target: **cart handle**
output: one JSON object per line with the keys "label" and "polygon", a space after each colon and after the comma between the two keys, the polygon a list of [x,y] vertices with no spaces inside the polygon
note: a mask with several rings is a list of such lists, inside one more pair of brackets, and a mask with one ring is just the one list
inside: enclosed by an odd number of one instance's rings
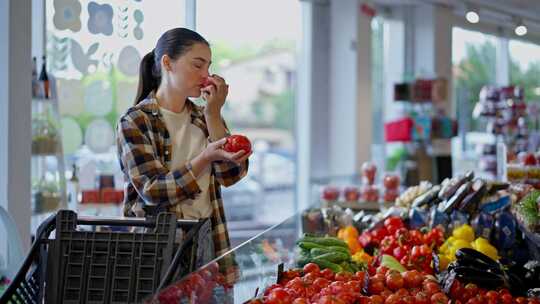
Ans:
{"label": "cart handle", "polygon": [[[100,225],[123,226],[150,227],[155,227],[156,221],[154,217],[150,218],[136,217],[115,217],[77,216],[77,224],[82,225]],[[176,221],[176,226],[179,228],[191,228],[200,221],[197,220],[192,220],[180,219]]]}

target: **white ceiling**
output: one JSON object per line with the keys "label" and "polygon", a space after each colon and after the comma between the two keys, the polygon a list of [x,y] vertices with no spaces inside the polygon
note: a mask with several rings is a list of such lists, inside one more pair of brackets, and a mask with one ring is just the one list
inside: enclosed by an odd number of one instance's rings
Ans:
{"label": "white ceiling", "polygon": [[540,0],[374,0],[373,2],[384,5],[411,5],[426,3],[436,3],[457,8],[465,6],[466,3],[476,4],[487,9],[491,8],[501,13],[506,13],[506,14],[524,18],[540,23]]}

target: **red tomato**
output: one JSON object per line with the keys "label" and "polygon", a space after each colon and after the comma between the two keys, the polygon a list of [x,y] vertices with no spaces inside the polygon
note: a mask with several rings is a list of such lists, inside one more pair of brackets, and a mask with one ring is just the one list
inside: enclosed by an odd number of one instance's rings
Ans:
{"label": "red tomato", "polygon": [[247,153],[252,151],[251,150],[251,144],[248,138],[242,135],[232,135],[228,137],[227,136],[227,140],[223,148],[225,151],[235,153],[241,150],[242,150]]}
{"label": "red tomato", "polygon": [[280,288],[284,287],[278,284],[274,284],[270,286],[265,290],[263,295],[265,296],[269,295],[269,294],[273,289]]}
{"label": "red tomato", "polygon": [[313,281],[313,286],[314,286],[319,290],[321,290],[326,287],[331,283],[330,280],[329,280],[325,278],[321,277],[316,279]]}
{"label": "red tomato", "polygon": [[452,299],[458,299],[462,298],[463,294],[463,287],[461,283],[457,280],[454,280],[450,289],[450,295]]}
{"label": "red tomato", "polygon": [[513,300],[513,297],[508,293],[502,293],[504,294],[500,294],[499,298],[502,304],[512,304]]}
{"label": "red tomato", "polygon": [[344,281],[346,282],[352,279],[352,274],[348,272],[338,272],[335,276],[335,280],[338,281]]}
{"label": "red tomato", "polygon": [[384,302],[384,300],[382,296],[378,295],[373,295],[369,297],[370,302],[368,303],[375,304],[383,304]]}
{"label": "red tomato", "polygon": [[337,294],[336,297],[346,303],[348,303],[352,304],[356,302],[357,298],[359,298],[360,294],[358,293],[354,293],[350,291],[344,291],[344,292]]}
{"label": "red tomato", "polygon": [[345,302],[341,300],[334,296],[325,295],[319,299],[317,303],[320,304],[345,304]]}
{"label": "red tomato", "polygon": [[466,298],[469,299],[476,296],[478,293],[478,288],[476,284],[472,283],[469,283],[465,285],[464,290],[465,295],[469,297]]}
{"label": "red tomato", "polygon": [[361,290],[363,286],[361,282],[357,280],[351,280],[347,282],[346,281],[345,286],[346,288],[353,291],[353,292],[360,293]]}
{"label": "red tomato", "polygon": [[402,300],[400,296],[397,294],[393,294],[389,296],[388,296],[385,301],[384,303],[387,304],[402,304]]}
{"label": "red tomato", "polygon": [[315,286],[311,285],[306,285],[305,290],[305,292],[306,298],[310,298],[317,294],[319,291]]}
{"label": "red tomato", "polygon": [[486,298],[491,301],[497,301],[498,297],[498,293],[495,291],[491,290],[486,293]]}
{"label": "red tomato", "polygon": [[382,299],[384,299],[388,298],[392,293],[393,295],[392,291],[388,290],[390,289],[385,288],[383,291],[383,292],[380,293],[380,296],[384,298]]}
{"label": "red tomato", "polygon": [[310,272],[303,276],[302,280],[307,284],[312,284],[318,277],[319,279],[319,273],[317,272]]}
{"label": "red tomato", "polygon": [[265,303],[270,304],[287,304],[292,302],[293,300],[292,296],[285,289],[281,288],[278,288],[274,289],[270,292],[265,300]]}
{"label": "red tomato", "polygon": [[285,289],[292,297],[293,298],[305,297],[306,295],[306,288],[303,286],[295,286],[291,288],[285,288]]}
{"label": "red tomato", "polygon": [[436,293],[431,296],[431,303],[434,304],[447,304],[449,299],[448,298],[444,293],[440,292]]}
{"label": "red tomato", "polygon": [[386,276],[386,286],[390,289],[394,291],[395,291],[403,287],[404,285],[404,280],[400,273],[392,273]]}
{"label": "red tomato", "polygon": [[430,304],[430,299],[427,294],[421,291],[415,294],[415,303],[418,304]]}
{"label": "red tomato", "polygon": [[359,271],[354,274],[353,278],[362,282],[364,281],[365,277],[365,271]]}
{"label": "red tomato", "polygon": [[283,272],[283,276],[287,278],[287,279],[291,279],[291,280],[297,277],[300,277],[301,275],[301,270],[299,269],[290,269],[290,270]]}
{"label": "red tomato", "polygon": [[411,270],[403,273],[403,277],[405,284],[406,287],[408,288],[421,287],[423,279],[423,276],[416,270]]}
{"label": "red tomato", "polygon": [[305,298],[296,298],[293,302],[292,304],[309,304],[309,301]]}
{"label": "red tomato", "polygon": [[213,83],[210,79],[210,77],[206,77],[206,79],[205,77],[201,85],[204,88],[210,85],[213,85]]}
{"label": "red tomato", "polygon": [[334,280],[334,273],[331,269],[327,268],[324,269],[320,271],[320,276],[326,279],[330,280]]}
{"label": "red tomato", "polygon": [[410,294],[405,288],[401,288],[395,293],[398,295],[402,298],[406,296],[409,296]]}
{"label": "red tomato", "polygon": [[313,272],[317,274],[319,274],[320,270],[320,268],[317,264],[313,263],[307,263],[303,268],[304,275],[305,274]]}
{"label": "red tomato", "polygon": [[432,295],[437,293],[440,291],[440,287],[437,283],[433,282],[426,282],[428,283],[424,283],[423,289],[428,295]]}
{"label": "red tomato", "polygon": [[415,297],[414,297],[410,295],[408,296],[404,296],[402,299],[402,303],[405,304],[415,304]]}
{"label": "red tomato", "polygon": [[528,302],[526,298],[522,297],[518,297],[514,299],[515,303],[520,304],[524,304]]}
{"label": "red tomato", "polygon": [[345,290],[346,290],[345,286],[345,282],[341,281],[337,281],[330,283],[329,287],[332,292],[332,293],[336,294],[344,291]]}
{"label": "red tomato", "polygon": [[383,292],[385,286],[384,285],[383,281],[370,281],[368,285],[368,290],[369,294],[375,295],[380,293]]}

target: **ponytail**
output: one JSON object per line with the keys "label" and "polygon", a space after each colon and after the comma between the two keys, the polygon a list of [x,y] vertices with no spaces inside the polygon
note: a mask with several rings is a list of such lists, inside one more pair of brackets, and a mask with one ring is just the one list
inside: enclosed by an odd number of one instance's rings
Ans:
{"label": "ponytail", "polygon": [[150,93],[158,88],[160,83],[160,75],[157,73],[155,55],[154,51],[151,51],[142,58],[140,65],[139,80],[138,84],[138,88],[135,100],[135,105],[145,99]]}
{"label": "ponytail", "polygon": [[162,56],[167,55],[174,61],[189,50],[194,43],[202,43],[209,46],[209,43],[199,34],[191,30],[184,28],[174,28],[167,31],[159,38],[155,49],[143,57],[140,66],[140,72],[138,90],[135,101],[135,104],[137,104],[146,98],[153,91],[158,89],[161,81],[161,63],[160,63]]}

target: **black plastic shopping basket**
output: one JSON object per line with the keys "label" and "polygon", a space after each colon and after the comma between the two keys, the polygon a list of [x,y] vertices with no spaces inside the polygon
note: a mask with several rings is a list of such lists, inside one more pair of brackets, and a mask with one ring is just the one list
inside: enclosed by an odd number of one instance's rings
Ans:
{"label": "black plastic shopping basket", "polygon": [[[193,271],[209,260],[207,246],[211,241],[210,220],[176,220],[174,213],[161,213],[154,218],[116,218],[78,217],[74,211],[62,210],[47,219],[39,226],[34,243],[21,268],[0,299],[0,303],[136,303],[151,295],[166,281],[170,281]],[[175,243],[177,228],[182,230],[181,244]],[[114,231],[122,227],[124,231]],[[54,230],[54,237],[50,237]],[[101,230],[97,227],[106,227]]]}

